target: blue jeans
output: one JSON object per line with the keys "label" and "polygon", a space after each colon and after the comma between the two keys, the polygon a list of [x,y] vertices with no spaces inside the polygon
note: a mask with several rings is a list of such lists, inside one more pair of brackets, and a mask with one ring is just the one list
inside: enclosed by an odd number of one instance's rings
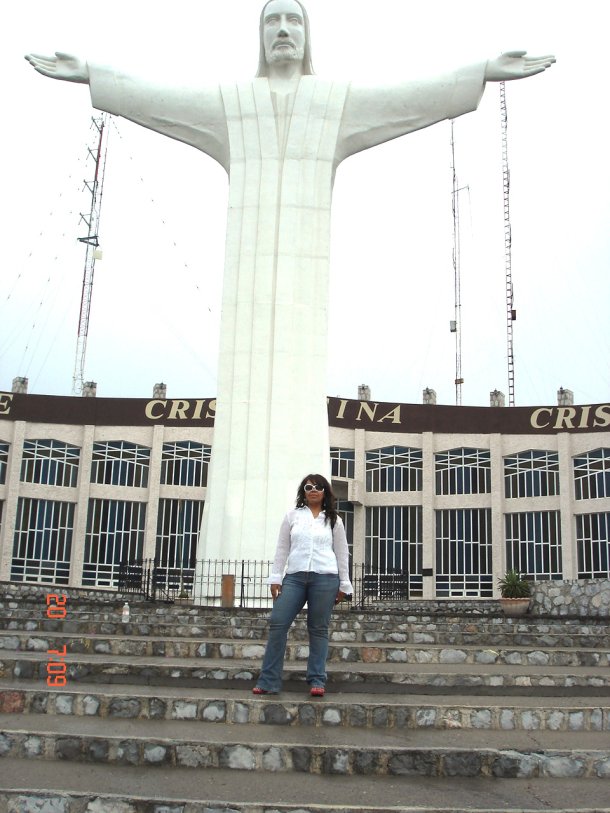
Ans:
{"label": "blue jeans", "polygon": [[337,574],[322,574],[311,572],[298,572],[284,576],[281,593],[275,600],[270,618],[270,630],[262,667],[257,686],[271,692],[281,691],[283,666],[288,632],[292,622],[307,602],[307,626],[309,638],[309,653],[306,678],[310,686],[324,687],[326,682],[326,673],[325,668],[328,651],[328,631],[331,615],[339,587],[339,578]]}

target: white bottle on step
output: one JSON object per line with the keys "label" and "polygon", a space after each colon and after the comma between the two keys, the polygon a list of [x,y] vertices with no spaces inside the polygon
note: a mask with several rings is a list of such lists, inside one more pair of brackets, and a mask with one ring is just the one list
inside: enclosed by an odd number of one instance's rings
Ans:
{"label": "white bottle on step", "polygon": [[122,622],[128,622],[130,618],[130,610],[129,606],[127,602],[126,601],[122,609]]}

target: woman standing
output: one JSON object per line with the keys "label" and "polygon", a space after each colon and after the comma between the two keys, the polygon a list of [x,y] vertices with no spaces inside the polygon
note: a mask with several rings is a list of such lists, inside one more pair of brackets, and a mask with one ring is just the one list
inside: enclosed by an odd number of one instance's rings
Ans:
{"label": "woman standing", "polygon": [[281,689],[284,658],[288,631],[297,614],[307,602],[307,625],[309,640],[309,653],[306,678],[312,696],[324,696],[326,677],[325,667],[328,651],[328,631],[332,609],[337,602],[353,592],[349,576],[349,554],[344,526],[336,511],[336,500],[329,481],[320,474],[309,474],[302,480],[297,493],[296,508],[287,513],[282,523],[269,582],[274,603],[270,619],[270,631],[261,672],[253,693],[258,695],[278,693]]}

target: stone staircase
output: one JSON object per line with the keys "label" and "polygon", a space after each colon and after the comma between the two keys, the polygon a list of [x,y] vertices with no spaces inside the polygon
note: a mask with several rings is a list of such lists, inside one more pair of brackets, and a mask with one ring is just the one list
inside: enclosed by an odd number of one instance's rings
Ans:
{"label": "stone staircase", "polygon": [[[303,813],[411,811],[610,811],[610,623],[602,619],[508,619],[487,607],[484,615],[395,610],[372,612],[340,607],[333,618],[326,697],[310,699],[305,681],[307,638],[304,618],[297,619],[287,651],[284,691],[279,696],[255,697],[250,693],[263,655],[268,611],[211,609],[184,605],[131,604],[129,622],[121,621],[122,596],[69,591],[65,619],[47,619],[44,589],[37,595],[11,587],[0,600],[0,810],[12,813]],[[50,663],[51,681],[66,685],[47,686]]]}

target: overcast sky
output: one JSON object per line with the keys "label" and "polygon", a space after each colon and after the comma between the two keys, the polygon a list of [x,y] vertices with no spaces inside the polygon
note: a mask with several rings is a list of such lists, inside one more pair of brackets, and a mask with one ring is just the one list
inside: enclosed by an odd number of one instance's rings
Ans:
{"label": "overcast sky", "polygon": [[[365,3],[361,0],[308,0],[314,65],[318,75],[377,80],[423,77],[520,48],[535,54],[556,53],[558,63],[544,74],[507,85],[513,247],[515,390],[517,405],[553,404],[559,387],[573,389],[577,404],[610,400],[610,162],[608,154],[607,3],[596,1],[521,0],[511,3],[482,0]],[[107,0],[102,4],[85,0],[13,0],[5,5],[0,54],[4,91],[3,126],[0,131],[2,252],[0,280],[0,389],[10,389],[14,376],[28,376],[30,393],[71,395],[85,249],[76,239],[87,231],[79,219],[90,203],[82,184],[93,172],[85,156],[93,138],[88,88],[41,77],[22,59],[26,52],[69,51],[88,59],[179,82],[185,74],[200,75],[202,83],[253,76],[257,65],[259,1]],[[84,378],[97,381],[99,397],[150,397],[155,382],[166,382],[169,397],[215,396],[227,191],[226,173],[203,153],[122,120],[111,119],[100,233],[103,259],[97,262]],[[327,394],[356,398],[358,384],[367,383],[375,400],[419,403],[424,387],[435,388],[440,403],[455,404],[454,286],[452,248],[450,124],[446,122],[347,159],[337,172],[333,202],[329,365]],[[494,388],[507,392],[505,285],[499,85],[489,84],[478,111],[455,122],[456,167],[460,186],[463,404],[486,405]]]}

